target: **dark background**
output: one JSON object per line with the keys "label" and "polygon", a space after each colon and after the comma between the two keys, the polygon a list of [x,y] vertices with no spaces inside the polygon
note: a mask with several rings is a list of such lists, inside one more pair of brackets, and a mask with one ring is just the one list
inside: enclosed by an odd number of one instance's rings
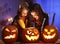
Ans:
{"label": "dark background", "polygon": [[[0,39],[1,39],[1,31],[2,31],[2,26],[3,26],[10,22],[7,22],[7,20],[10,17],[14,18],[17,14],[16,14],[17,13],[17,8],[18,8],[18,6],[21,3],[22,0],[0,0]],[[48,13],[49,16],[49,24],[51,24],[52,21],[53,14],[56,13],[56,16],[55,16],[54,26],[56,26],[58,30],[59,33],[59,38],[60,38],[60,18],[59,17],[60,17],[60,0],[34,0],[34,3],[39,3],[44,11],[44,12]],[[7,23],[6,22],[7,22]]]}

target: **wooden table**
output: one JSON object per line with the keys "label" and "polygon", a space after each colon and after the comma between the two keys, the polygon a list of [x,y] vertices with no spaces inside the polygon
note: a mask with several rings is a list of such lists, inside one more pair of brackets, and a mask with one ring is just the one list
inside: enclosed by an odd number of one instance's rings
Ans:
{"label": "wooden table", "polygon": [[[13,44],[60,44],[60,39],[58,39],[56,43],[44,43],[44,42],[39,42],[39,43],[21,43],[21,42],[15,42]],[[6,44],[2,40],[0,40],[0,44]],[[12,43],[11,43],[12,44]]]}

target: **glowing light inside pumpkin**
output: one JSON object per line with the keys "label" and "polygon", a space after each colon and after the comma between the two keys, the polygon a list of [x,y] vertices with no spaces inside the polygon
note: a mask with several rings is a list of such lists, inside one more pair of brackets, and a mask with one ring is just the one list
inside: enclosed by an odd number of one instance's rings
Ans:
{"label": "glowing light inside pumpkin", "polygon": [[46,32],[48,32],[48,30],[46,29],[43,30]]}
{"label": "glowing light inside pumpkin", "polygon": [[54,29],[51,29],[50,32],[54,32]]}
{"label": "glowing light inside pumpkin", "polygon": [[49,35],[52,33],[48,32],[46,33]]}
{"label": "glowing light inside pumpkin", "polygon": [[35,36],[31,36],[25,35],[26,37],[29,41],[33,40],[37,40],[39,37],[39,35]]}
{"label": "glowing light inside pumpkin", "polygon": [[52,35],[47,35],[43,34],[44,38],[47,39],[53,39],[54,38],[56,34],[55,33]]}
{"label": "glowing light inside pumpkin", "polygon": [[16,37],[16,35],[14,34],[12,35],[10,35],[3,38],[5,39],[12,39]]}
{"label": "glowing light inside pumpkin", "polygon": [[4,29],[8,32],[10,32],[10,30],[8,28]]}
{"label": "glowing light inside pumpkin", "polygon": [[12,30],[12,32],[16,32],[18,30]]}
{"label": "glowing light inside pumpkin", "polygon": [[29,32],[29,31],[28,29],[27,34],[31,34],[33,32]]}

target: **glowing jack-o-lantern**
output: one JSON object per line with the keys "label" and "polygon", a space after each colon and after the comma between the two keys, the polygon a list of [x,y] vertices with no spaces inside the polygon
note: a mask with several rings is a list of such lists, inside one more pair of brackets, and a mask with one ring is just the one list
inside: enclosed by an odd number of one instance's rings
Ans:
{"label": "glowing jack-o-lantern", "polygon": [[43,37],[42,35],[44,41],[47,42],[56,42],[56,41],[58,38],[58,32],[56,27],[52,26],[46,26],[43,31],[43,35],[42,33]]}
{"label": "glowing jack-o-lantern", "polygon": [[7,25],[9,26],[5,26],[2,32],[2,37],[3,41],[8,42],[12,42],[16,41],[18,34],[18,30],[16,26],[12,25]]}
{"label": "glowing jack-o-lantern", "polygon": [[27,29],[23,30],[22,35],[22,40],[25,42],[37,42],[39,39],[40,34],[38,30],[39,29],[33,28],[35,27],[31,27],[29,28],[25,28]]}

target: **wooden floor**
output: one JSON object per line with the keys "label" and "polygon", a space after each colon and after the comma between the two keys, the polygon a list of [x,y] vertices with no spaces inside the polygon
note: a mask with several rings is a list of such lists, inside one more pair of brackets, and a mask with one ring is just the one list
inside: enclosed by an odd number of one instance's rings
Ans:
{"label": "wooden floor", "polygon": [[[55,43],[46,43],[42,42],[38,43],[25,43],[15,42],[12,44],[60,44],[60,39],[57,39],[59,40]],[[6,44],[1,40],[0,40],[0,44]],[[9,43],[7,44],[11,44],[13,43]]]}

